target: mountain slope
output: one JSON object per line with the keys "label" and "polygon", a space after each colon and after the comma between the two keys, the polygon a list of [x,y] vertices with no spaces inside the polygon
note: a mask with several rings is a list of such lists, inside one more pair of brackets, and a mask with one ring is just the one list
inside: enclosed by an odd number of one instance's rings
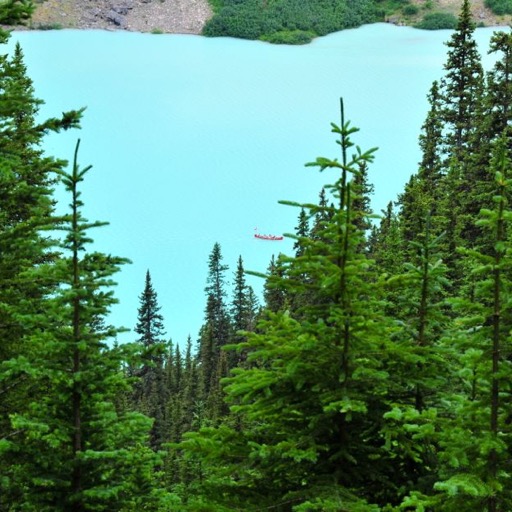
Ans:
{"label": "mountain slope", "polygon": [[[36,0],[36,9],[30,26],[35,29],[66,28],[125,30],[144,32],[155,32],[200,34],[207,20],[213,16],[208,0]],[[395,15],[386,18],[393,23],[410,25],[418,22],[424,12],[447,12],[457,16],[460,10],[462,0],[409,0],[418,7],[418,16],[404,17],[399,10]],[[475,22],[480,25],[489,26],[500,26],[511,25],[512,16],[497,16],[484,6],[484,0],[472,0],[471,8]]]}

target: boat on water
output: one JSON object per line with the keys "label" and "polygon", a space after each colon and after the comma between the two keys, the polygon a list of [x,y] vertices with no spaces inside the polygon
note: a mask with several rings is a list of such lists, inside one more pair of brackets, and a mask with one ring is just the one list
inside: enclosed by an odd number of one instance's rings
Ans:
{"label": "boat on water", "polygon": [[284,237],[282,236],[272,235],[268,235],[260,234],[256,233],[255,235],[254,233],[254,237],[259,239],[273,241],[279,241],[283,240]]}

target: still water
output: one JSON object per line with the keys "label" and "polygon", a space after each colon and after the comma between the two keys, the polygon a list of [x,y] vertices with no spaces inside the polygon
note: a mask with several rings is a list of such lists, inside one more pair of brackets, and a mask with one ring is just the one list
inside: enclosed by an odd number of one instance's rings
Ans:
{"label": "still water", "polygon": [[[397,196],[420,159],[417,140],[427,109],[426,96],[433,80],[441,78],[450,31],[424,31],[385,24],[375,24],[322,37],[305,46],[275,46],[260,42],[182,35],[160,35],[98,31],[14,32],[8,47],[20,40],[37,96],[45,101],[40,113],[47,118],[69,109],[87,107],[81,130],[48,138],[45,147],[47,154],[71,160],[77,138],[81,138],[80,163],[93,165],[84,185],[85,215],[91,220],[109,220],[110,225],[91,234],[100,250],[133,260],[117,276],[116,296],[121,302],[113,310],[111,320],[116,326],[134,327],[146,270],[151,272],[169,338],[183,347],[189,334],[195,342],[204,315],[207,260],[215,241],[221,245],[229,291],[239,254],[246,269],[265,271],[273,253],[291,253],[292,241],[257,241],[253,233],[278,234],[294,231],[299,210],[278,204],[279,199],[316,202],[322,185],[335,179],[303,165],[319,156],[335,158],[339,154],[329,123],[339,121],[339,98],[344,97],[346,118],[362,130],[353,139],[364,149],[379,147],[369,175],[375,186],[374,209],[378,212]],[[487,69],[491,64],[486,52],[493,28],[477,29],[476,36]],[[247,280],[260,294],[263,282],[251,277]],[[129,332],[120,336],[121,340],[134,339]]]}

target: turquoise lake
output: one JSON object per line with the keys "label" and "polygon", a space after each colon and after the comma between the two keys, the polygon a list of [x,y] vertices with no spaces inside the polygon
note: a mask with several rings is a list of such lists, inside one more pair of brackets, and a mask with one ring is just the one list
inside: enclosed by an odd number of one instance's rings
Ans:
{"label": "turquoise lake", "polygon": [[[81,138],[80,165],[93,165],[82,190],[86,215],[91,220],[105,220],[111,225],[91,233],[98,249],[133,260],[117,276],[116,296],[120,301],[109,320],[117,326],[134,327],[146,270],[150,270],[169,337],[183,347],[189,334],[195,342],[204,316],[207,260],[215,242],[221,244],[228,291],[240,254],[246,269],[265,272],[272,254],[291,253],[292,241],[271,242],[254,239],[254,232],[277,235],[295,230],[299,210],[277,204],[281,200],[316,202],[322,185],[335,179],[303,165],[319,156],[338,158],[338,147],[329,123],[339,123],[339,98],[344,97],[346,118],[362,130],[353,139],[361,148],[380,147],[369,173],[375,187],[374,210],[378,212],[401,191],[420,158],[417,141],[428,107],[426,97],[433,80],[442,77],[450,31],[424,31],[385,24],[375,24],[326,36],[304,46],[274,46],[267,43],[185,35],[160,35],[98,31],[14,32],[8,47],[20,41],[37,96],[45,101],[40,115],[48,117],[73,108],[87,107],[81,130],[47,138],[46,154],[71,160],[77,138]],[[493,64],[487,53],[489,39],[495,29],[485,28],[475,31],[486,68]],[[263,281],[249,276],[248,281],[260,294]],[[134,335],[126,332],[119,339],[132,340]]]}

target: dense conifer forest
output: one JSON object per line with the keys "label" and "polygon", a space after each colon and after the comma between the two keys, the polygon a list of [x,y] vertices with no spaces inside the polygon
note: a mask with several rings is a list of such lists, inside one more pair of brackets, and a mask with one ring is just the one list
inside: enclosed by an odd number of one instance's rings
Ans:
{"label": "dense conifer forest", "polygon": [[205,36],[227,36],[246,39],[258,39],[274,43],[299,44],[307,43],[314,38],[345,29],[390,19],[395,23],[414,25],[426,29],[453,29],[456,25],[456,17],[451,13],[437,10],[429,3],[422,4],[421,8],[415,3],[407,0],[235,0],[210,0],[213,10],[213,17],[206,22],[203,31]]}
{"label": "dense conifer forest", "polygon": [[[8,512],[162,511],[391,512],[503,512],[512,510],[512,416],[511,383],[512,275],[511,206],[512,34],[496,31],[488,48],[497,58],[492,70],[483,71],[466,0],[447,46],[446,64],[428,94],[429,106],[419,139],[423,159],[401,195],[378,216],[371,212],[368,174],[375,151],[357,146],[358,129],[350,124],[342,101],[340,121],[331,125],[338,146],[335,159],[320,157],[310,164],[326,176],[317,204],[284,203],[298,212],[293,254],[276,256],[269,262],[261,305],[246,280],[242,256],[229,274],[218,242],[208,256],[203,325],[197,338],[180,347],[168,340],[150,270],[141,286],[133,343],[115,344],[117,329],[107,323],[114,275],[125,259],[95,251],[91,238],[104,223],[83,218],[80,188],[91,167],[80,164],[79,141],[71,164],[44,154],[44,135],[79,127],[82,110],[41,121],[37,114],[42,101],[36,98],[20,46],[0,59],[0,510]],[[55,215],[54,188],[63,186],[69,194],[69,213]],[[28,14],[14,1],[2,15],[21,21]]]}
{"label": "dense conifer forest", "polygon": [[271,1],[251,0],[218,0],[211,2],[214,6],[214,15],[206,24],[203,30],[203,34],[209,36],[228,36],[249,39],[261,39],[276,43],[301,43],[308,42],[314,37],[384,19],[383,11],[379,10],[374,0],[356,0],[349,2],[345,0],[283,0]]}

